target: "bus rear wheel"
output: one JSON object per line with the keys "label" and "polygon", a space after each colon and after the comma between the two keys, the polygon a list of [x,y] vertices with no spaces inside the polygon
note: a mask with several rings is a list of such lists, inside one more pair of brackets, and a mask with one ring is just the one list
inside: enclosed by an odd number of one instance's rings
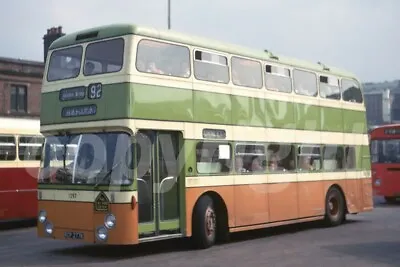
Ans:
{"label": "bus rear wheel", "polygon": [[201,197],[195,207],[193,217],[193,225],[192,229],[193,233],[192,239],[194,247],[200,249],[205,249],[210,247],[214,245],[216,241],[216,236],[217,224],[216,222],[217,218],[216,213],[214,208],[214,204],[210,196],[206,195]]}
{"label": "bus rear wheel", "polygon": [[339,189],[335,187],[331,187],[328,191],[326,198],[325,209],[326,210],[325,215],[325,223],[329,226],[336,226],[342,224],[345,219],[345,201],[343,196]]}

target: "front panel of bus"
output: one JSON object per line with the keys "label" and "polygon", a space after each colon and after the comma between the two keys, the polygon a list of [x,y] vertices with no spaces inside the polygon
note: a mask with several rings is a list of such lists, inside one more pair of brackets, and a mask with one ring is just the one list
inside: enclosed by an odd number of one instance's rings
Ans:
{"label": "front panel of bus", "polygon": [[[137,231],[136,184],[133,178],[133,159],[135,152],[129,120],[129,103],[130,99],[129,84],[130,52],[131,36],[122,36],[83,43],[78,43],[55,49],[49,52],[42,89],[41,130],[46,137],[44,146],[38,187],[39,211],[38,236],[66,240],[78,240],[90,242],[106,242],[110,244],[137,243],[138,237]],[[70,42],[69,36],[59,42]]]}
{"label": "front panel of bus", "polygon": [[400,197],[400,127],[392,128],[383,127],[385,128],[376,128],[371,134],[371,139],[372,173],[374,194],[378,196],[382,196],[388,199]]}

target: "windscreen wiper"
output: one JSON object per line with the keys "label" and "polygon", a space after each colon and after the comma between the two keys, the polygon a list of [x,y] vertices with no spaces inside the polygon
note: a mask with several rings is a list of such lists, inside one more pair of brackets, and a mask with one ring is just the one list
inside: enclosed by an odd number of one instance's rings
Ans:
{"label": "windscreen wiper", "polygon": [[114,169],[120,165],[123,161],[123,159],[122,159],[117,163],[108,171],[107,172],[94,186],[94,188],[97,188],[99,185],[100,184],[107,178],[110,176]]}

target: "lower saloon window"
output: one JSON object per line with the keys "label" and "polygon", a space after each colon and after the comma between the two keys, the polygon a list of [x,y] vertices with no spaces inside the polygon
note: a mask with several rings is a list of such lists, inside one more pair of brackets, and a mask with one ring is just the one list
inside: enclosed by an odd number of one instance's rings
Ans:
{"label": "lower saloon window", "polygon": [[343,148],[339,146],[335,145],[328,145],[323,148],[323,153],[322,166],[323,170],[330,171],[340,170],[343,169]]}
{"label": "lower saloon window", "polygon": [[297,158],[298,165],[297,163],[298,170],[303,171],[307,171],[320,170],[321,168],[321,159],[320,146],[310,145],[303,145],[298,147],[298,160]]}
{"label": "lower saloon window", "polygon": [[291,171],[295,169],[295,148],[293,145],[283,144],[270,144],[267,148],[267,167],[269,172],[280,172]]}
{"label": "lower saloon window", "polygon": [[14,161],[16,158],[16,149],[15,138],[12,136],[0,136],[0,161]]}
{"label": "lower saloon window", "polygon": [[346,147],[345,150],[345,165],[346,169],[356,169],[356,152],[355,147]]}
{"label": "lower saloon window", "polygon": [[41,159],[42,145],[44,141],[45,140],[41,137],[29,136],[19,137],[18,156],[20,160],[22,160],[27,161],[25,160],[32,161],[38,161]]}
{"label": "lower saloon window", "polygon": [[256,172],[261,172],[265,171],[266,167],[266,162],[265,149],[264,145],[254,144],[236,144],[235,161],[235,170],[237,173]]}
{"label": "lower saloon window", "polygon": [[231,148],[228,143],[210,142],[199,142],[196,146],[196,164],[197,172],[201,174],[210,174],[229,173],[231,168]]}

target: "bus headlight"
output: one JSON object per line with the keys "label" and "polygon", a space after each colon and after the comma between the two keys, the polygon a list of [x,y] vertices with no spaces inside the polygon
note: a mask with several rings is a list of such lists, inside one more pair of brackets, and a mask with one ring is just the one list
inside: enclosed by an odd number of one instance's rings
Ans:
{"label": "bus headlight", "polygon": [[45,232],[49,235],[51,235],[53,232],[53,225],[49,222],[48,221],[45,225]]}
{"label": "bus headlight", "polygon": [[106,240],[108,235],[107,230],[104,226],[100,226],[102,227],[97,228],[96,232],[96,236],[99,241],[104,241]]}
{"label": "bus headlight", "polygon": [[104,222],[105,226],[109,229],[111,229],[115,227],[116,219],[114,215],[112,214],[108,214],[105,218]]}
{"label": "bus headlight", "polygon": [[380,186],[381,184],[381,179],[379,178],[378,177],[375,181],[375,186]]}
{"label": "bus headlight", "polygon": [[47,214],[46,211],[42,210],[41,210],[38,215],[38,219],[40,223],[44,223],[45,222],[47,218]]}

